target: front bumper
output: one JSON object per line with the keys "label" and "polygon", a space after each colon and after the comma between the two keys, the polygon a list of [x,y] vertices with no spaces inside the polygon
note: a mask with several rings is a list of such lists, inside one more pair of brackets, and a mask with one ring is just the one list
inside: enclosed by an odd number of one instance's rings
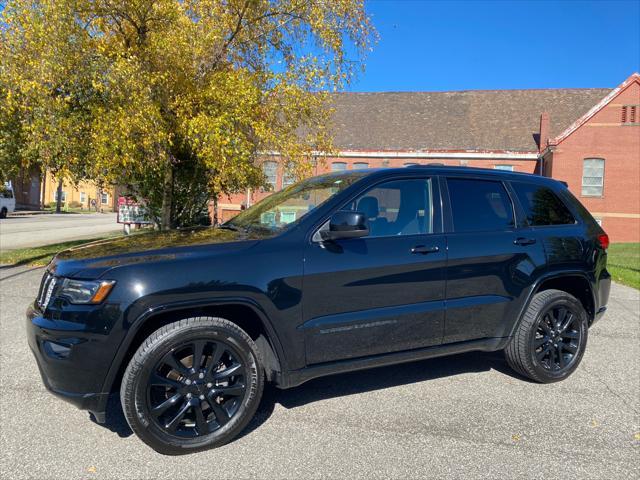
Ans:
{"label": "front bumper", "polygon": [[50,392],[81,409],[90,411],[98,422],[104,422],[105,412],[109,393],[101,391],[110,362],[104,360],[104,340],[99,338],[94,334],[86,333],[83,324],[48,319],[31,306],[27,311],[27,335],[29,346],[35,357],[44,385]]}

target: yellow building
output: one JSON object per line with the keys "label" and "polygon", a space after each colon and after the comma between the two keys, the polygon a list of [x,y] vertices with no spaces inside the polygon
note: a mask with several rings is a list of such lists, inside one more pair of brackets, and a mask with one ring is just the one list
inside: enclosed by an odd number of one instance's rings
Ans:
{"label": "yellow building", "polygon": [[[112,186],[103,187],[102,189],[93,182],[86,181],[75,185],[69,182],[65,181],[62,186],[62,202],[65,208],[74,208],[86,210],[101,211],[105,212],[110,211],[115,211],[117,200],[115,190]],[[58,183],[51,174],[47,174],[42,186],[42,196],[44,207],[57,203]]]}

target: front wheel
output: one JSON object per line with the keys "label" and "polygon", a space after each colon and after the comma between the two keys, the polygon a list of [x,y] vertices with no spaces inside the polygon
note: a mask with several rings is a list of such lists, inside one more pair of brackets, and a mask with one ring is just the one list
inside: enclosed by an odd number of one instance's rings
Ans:
{"label": "front wheel", "polygon": [[4,219],[5,218],[6,218],[8,214],[8,210],[4,207],[0,210],[0,218]]}
{"label": "front wheel", "polygon": [[139,438],[160,453],[177,455],[220,446],[232,440],[248,423],[255,413],[262,395],[264,380],[257,347],[249,336],[236,325],[222,318],[198,317],[178,321],[162,327],[145,340],[133,357],[124,374],[120,393],[123,409],[128,423]]}
{"label": "front wheel", "polygon": [[577,299],[566,292],[557,290],[545,290],[535,295],[513,337],[505,350],[507,362],[517,372],[536,381],[543,383],[551,383],[565,379],[575,371],[583,357],[587,342],[588,330],[588,318],[585,309]]}

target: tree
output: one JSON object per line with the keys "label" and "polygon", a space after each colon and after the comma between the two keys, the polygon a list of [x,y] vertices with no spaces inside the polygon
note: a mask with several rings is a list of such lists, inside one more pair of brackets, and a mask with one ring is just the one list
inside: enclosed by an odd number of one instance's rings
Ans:
{"label": "tree", "polygon": [[[53,158],[62,159],[64,175],[85,175],[98,181],[122,184],[145,202],[163,229],[190,222],[212,197],[266,184],[260,165],[261,154],[276,151],[286,160],[287,168],[300,177],[309,172],[312,152],[331,152],[330,119],[326,92],[343,87],[355,75],[375,34],[360,0],[16,0],[9,2],[4,14],[2,70],[10,73],[7,89],[30,132],[39,112],[46,113],[37,121],[52,125],[68,152],[46,135],[27,136],[22,153],[54,165]],[[53,98],[72,99],[61,108],[52,108]],[[54,45],[54,53],[48,54],[46,45]],[[42,77],[39,71],[54,72]]]}
{"label": "tree", "polygon": [[5,20],[0,47],[0,150],[0,164],[4,170],[13,174],[20,168],[38,164],[43,172],[50,172],[59,183],[57,208],[60,212],[61,197],[60,192],[63,179],[76,181],[86,177],[90,138],[92,82],[90,54],[80,36],[75,36],[76,20],[68,11],[56,11],[52,3],[39,5],[27,2],[7,5],[3,15]]}

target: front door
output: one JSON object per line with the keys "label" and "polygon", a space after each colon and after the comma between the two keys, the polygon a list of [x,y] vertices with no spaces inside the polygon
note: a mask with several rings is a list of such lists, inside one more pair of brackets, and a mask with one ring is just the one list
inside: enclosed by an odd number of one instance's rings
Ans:
{"label": "front door", "polygon": [[412,349],[440,344],[443,336],[446,252],[445,236],[441,233],[440,213],[433,199],[439,197],[437,183],[428,178],[407,178],[379,183],[356,197],[342,208],[360,211],[367,217],[370,232],[367,237],[326,242],[313,241],[306,247],[303,286],[303,323],[300,328],[304,331],[307,365],[331,361]]}

